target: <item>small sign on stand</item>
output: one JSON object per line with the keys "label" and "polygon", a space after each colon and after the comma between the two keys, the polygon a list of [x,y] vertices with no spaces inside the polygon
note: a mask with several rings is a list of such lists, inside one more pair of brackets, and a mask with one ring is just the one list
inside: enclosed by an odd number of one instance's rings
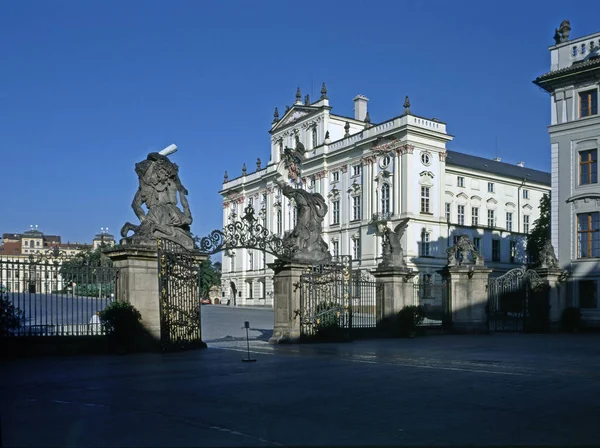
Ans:
{"label": "small sign on stand", "polygon": [[250,325],[249,326],[249,321],[245,321],[244,323],[244,327],[241,327],[246,329],[247,343],[247,358],[243,359],[242,358],[242,362],[256,362],[256,359],[252,359],[250,358],[249,343],[249,335],[248,333]]}

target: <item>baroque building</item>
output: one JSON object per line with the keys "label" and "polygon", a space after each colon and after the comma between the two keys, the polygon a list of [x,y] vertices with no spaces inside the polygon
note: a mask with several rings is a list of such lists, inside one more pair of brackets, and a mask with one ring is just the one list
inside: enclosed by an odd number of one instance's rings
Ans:
{"label": "baroque building", "polygon": [[600,117],[598,113],[598,101],[600,73],[600,32],[569,41],[571,26],[566,19],[556,31],[554,45],[550,46],[550,71],[535,79],[534,83],[550,94],[551,122],[549,126],[552,176],[551,185],[552,192],[551,211],[552,245],[556,248],[560,267],[571,272],[567,292],[567,305],[581,307],[583,319],[600,323],[600,311],[598,307],[600,268],[600,188],[598,181],[598,149],[600,145]]}
{"label": "baroque building", "polygon": [[[54,260],[60,265],[62,261],[74,257],[79,253],[94,250],[103,246],[115,246],[114,236],[109,234],[107,229],[102,228],[100,233],[95,236],[92,244],[63,242],[60,235],[48,235],[39,230],[37,226],[30,226],[30,230],[20,233],[3,233],[0,248],[0,289],[5,289],[15,292],[23,292],[27,291],[45,293],[50,292],[51,286],[62,285],[60,277],[52,277],[52,270],[43,269],[44,260]],[[33,267],[36,262],[42,260],[41,267]],[[31,284],[35,284],[35,291],[31,289]],[[33,265],[30,259],[34,260]]]}
{"label": "baroque building", "polygon": [[[447,124],[435,118],[425,118],[412,113],[408,96],[399,115],[381,123],[372,123],[368,111],[368,98],[360,94],[354,98],[354,118],[333,114],[324,83],[320,98],[312,103],[306,95],[304,102],[298,88],[295,103],[280,117],[276,108],[270,132],[270,161],[264,168],[258,159],[255,172],[249,173],[245,165],[241,176],[229,179],[226,172],[222,190],[224,226],[243,213],[244,207],[251,205],[261,216],[268,230],[281,236],[294,227],[296,215],[294,204],[282,195],[274,181],[282,154],[287,147],[303,151],[305,158],[298,183],[300,187],[320,194],[326,199],[329,210],[324,222],[323,237],[333,255],[351,255],[354,269],[373,270],[382,259],[382,241],[374,224],[382,219],[393,229],[400,223],[407,225],[401,240],[407,266],[423,276],[436,279],[447,263],[446,249],[454,244],[460,234],[470,234],[487,263],[497,274],[524,263],[526,235],[539,215],[538,202],[550,189],[550,174],[527,168],[520,162],[515,165],[447,150],[446,146],[454,137],[447,132]],[[274,258],[257,250],[237,249],[224,253],[221,296],[237,305],[272,305],[272,273],[268,265]]]}

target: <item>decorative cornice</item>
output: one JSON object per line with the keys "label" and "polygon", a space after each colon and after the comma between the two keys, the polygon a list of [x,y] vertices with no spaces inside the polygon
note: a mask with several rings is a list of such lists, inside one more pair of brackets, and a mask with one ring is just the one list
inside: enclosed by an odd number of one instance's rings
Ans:
{"label": "decorative cornice", "polygon": [[245,198],[246,197],[242,195],[242,196],[239,197],[234,200],[234,202],[238,204],[242,204],[244,202]]}
{"label": "decorative cornice", "polygon": [[371,149],[371,151],[379,154],[383,153],[387,153],[401,147],[404,144],[398,139],[393,139],[384,143],[380,143],[379,138]]}
{"label": "decorative cornice", "polygon": [[363,156],[361,159],[362,165],[364,166],[375,163],[376,161],[376,157],[374,156]]}
{"label": "decorative cornice", "polygon": [[348,169],[348,164],[345,164],[340,167],[340,168],[342,172],[342,173],[346,173]]}
{"label": "decorative cornice", "polygon": [[326,177],[328,172],[326,171],[328,170],[322,170],[314,174],[316,179],[321,179]]}
{"label": "decorative cornice", "polygon": [[413,154],[414,148],[414,146],[412,145],[406,144],[399,148],[399,154],[402,155],[409,154]]}
{"label": "decorative cornice", "polygon": [[439,159],[441,162],[445,162],[447,157],[447,152],[440,152],[439,154],[438,152],[439,158]]}
{"label": "decorative cornice", "polygon": [[225,209],[229,207],[230,203],[226,201],[224,201],[223,204],[223,208]]}

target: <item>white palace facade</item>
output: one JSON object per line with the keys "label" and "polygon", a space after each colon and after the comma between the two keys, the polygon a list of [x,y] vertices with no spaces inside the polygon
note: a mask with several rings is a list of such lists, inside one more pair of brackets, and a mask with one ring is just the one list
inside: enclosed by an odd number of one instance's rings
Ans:
{"label": "white palace facade", "polygon": [[[447,150],[446,146],[453,138],[447,131],[447,125],[435,118],[425,118],[412,114],[407,96],[402,114],[379,124],[371,123],[367,108],[368,100],[363,94],[354,98],[354,117],[333,115],[324,84],[319,100],[311,103],[307,96],[303,102],[298,89],[295,102],[280,119],[276,110],[270,132],[271,140],[270,162],[263,168],[258,160],[255,172],[249,173],[244,166],[241,177],[229,179],[226,174],[221,193],[223,200],[223,226],[231,222],[232,216],[240,216],[249,203],[257,211],[264,210],[264,222],[270,232],[281,235],[294,227],[295,209],[274,183],[283,148],[296,148],[296,136],[305,148],[301,188],[321,194],[327,201],[329,209],[323,224],[323,237],[333,255],[352,255],[354,269],[373,270],[381,260],[382,245],[373,222],[374,217],[385,218],[392,229],[407,218],[408,225],[401,241],[407,265],[418,273],[436,279],[447,263],[446,250],[460,234],[469,234],[496,275],[526,262],[525,240],[539,214],[539,200],[550,191],[550,173],[528,169],[521,163],[511,164]],[[267,267],[274,257],[257,250],[237,249],[223,254],[221,296],[237,305],[273,305],[272,271]]]}

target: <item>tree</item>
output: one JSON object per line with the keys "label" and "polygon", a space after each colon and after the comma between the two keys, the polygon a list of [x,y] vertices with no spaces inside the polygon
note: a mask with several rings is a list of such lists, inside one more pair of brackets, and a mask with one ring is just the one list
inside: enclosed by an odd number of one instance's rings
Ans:
{"label": "tree", "polygon": [[532,267],[538,265],[540,261],[540,253],[542,252],[544,245],[551,237],[551,223],[550,219],[551,205],[550,194],[544,194],[540,201],[539,209],[540,211],[540,217],[533,222],[533,229],[527,237],[527,252],[529,263]]}
{"label": "tree", "polygon": [[200,267],[199,277],[200,287],[200,292],[203,297],[207,297],[211,288],[214,286],[219,286],[221,281],[221,263],[217,261],[213,263],[209,257],[203,261]]}
{"label": "tree", "polygon": [[114,293],[114,272],[111,268],[113,264],[111,260],[103,253],[104,247],[99,247],[94,250],[81,251],[71,258],[62,262],[60,269],[60,275],[63,282],[63,288],[70,287],[74,282],[77,288],[72,294],[93,297],[108,296]]}

